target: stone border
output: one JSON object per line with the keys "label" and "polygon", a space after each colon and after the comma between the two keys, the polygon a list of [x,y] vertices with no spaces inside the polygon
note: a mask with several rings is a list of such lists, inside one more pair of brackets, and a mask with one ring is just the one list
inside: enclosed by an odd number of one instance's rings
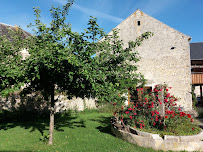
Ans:
{"label": "stone border", "polygon": [[124,130],[119,130],[113,125],[112,124],[111,129],[112,133],[116,135],[116,137],[120,138],[129,142],[135,144],[139,146],[148,148],[152,148],[156,150],[161,150],[166,151],[170,150],[175,151],[203,151],[203,130],[198,134],[197,135],[185,136],[173,136],[165,135],[164,138],[161,138],[158,134],[154,134],[140,131],[130,127],[130,131],[131,133],[123,131]]}

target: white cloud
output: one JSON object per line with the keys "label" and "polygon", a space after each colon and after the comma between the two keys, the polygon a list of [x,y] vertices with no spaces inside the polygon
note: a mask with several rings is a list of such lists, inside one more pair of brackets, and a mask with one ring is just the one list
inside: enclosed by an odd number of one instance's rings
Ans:
{"label": "white cloud", "polygon": [[139,1],[142,2],[138,4],[144,7],[141,7],[143,12],[144,12],[152,16],[156,16],[157,15],[167,8],[168,7],[169,7],[175,3],[177,1],[175,0],[148,0],[147,2],[145,1]]}
{"label": "white cloud", "polygon": [[[108,20],[118,23],[122,22],[124,19],[114,16],[107,14],[103,12],[98,11],[93,9],[86,8],[78,5],[74,3],[72,7],[74,9],[84,13],[90,15],[94,16],[98,18],[102,18]],[[53,0],[56,2],[62,5],[64,5],[68,2],[65,0]]]}

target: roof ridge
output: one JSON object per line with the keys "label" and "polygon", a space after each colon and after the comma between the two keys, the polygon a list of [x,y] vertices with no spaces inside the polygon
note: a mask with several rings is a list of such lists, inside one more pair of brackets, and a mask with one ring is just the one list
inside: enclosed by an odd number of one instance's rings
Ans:
{"label": "roof ridge", "polygon": [[[145,13],[141,10],[138,8],[136,8],[138,9],[126,18],[120,23],[115,27],[113,29],[117,28],[118,26],[127,20],[132,16],[138,12],[139,11],[142,13],[140,14],[144,14],[148,16],[149,17],[153,18],[153,19],[158,21],[159,22],[160,22],[166,26],[178,32],[179,33],[188,37],[188,40],[192,39],[191,38],[191,36],[185,34],[170,26],[163,22],[159,20],[154,17],[152,17],[152,16]],[[112,30],[108,33],[109,34]]]}
{"label": "roof ridge", "polygon": [[196,43],[203,43],[203,42],[192,42],[189,44]]}
{"label": "roof ridge", "polygon": [[0,22],[0,24],[2,24],[8,26],[14,27],[15,26],[4,23]]}

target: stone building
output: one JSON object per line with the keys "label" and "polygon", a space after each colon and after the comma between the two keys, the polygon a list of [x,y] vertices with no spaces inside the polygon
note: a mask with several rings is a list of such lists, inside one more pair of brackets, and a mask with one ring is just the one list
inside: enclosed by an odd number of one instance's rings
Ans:
{"label": "stone building", "polygon": [[[120,29],[119,34],[120,39],[123,40],[124,46],[127,46],[129,41],[135,41],[137,37],[146,32],[152,32],[154,35],[148,39],[144,40],[143,44],[136,49],[142,59],[137,63],[138,67],[138,71],[142,73],[147,81],[147,86],[152,88],[157,84],[162,84],[166,83],[169,87],[173,87],[169,92],[180,99],[178,104],[186,110],[192,110],[191,81],[191,76],[190,53],[190,49],[189,42],[191,38],[188,36],[174,29],[152,17],[144,13],[140,10],[137,10],[131,15],[117,26],[114,28]],[[108,34],[112,34],[112,30],[111,32]]]}

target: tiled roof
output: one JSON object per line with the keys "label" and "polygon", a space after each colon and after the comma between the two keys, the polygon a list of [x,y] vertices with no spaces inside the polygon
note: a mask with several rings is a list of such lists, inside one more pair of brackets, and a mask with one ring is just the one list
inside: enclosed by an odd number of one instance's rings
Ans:
{"label": "tiled roof", "polygon": [[190,56],[191,60],[203,60],[203,42],[200,42],[196,43],[190,43]]}
{"label": "tiled roof", "polygon": [[[19,28],[17,26],[13,26],[2,23],[0,23],[0,36],[6,35],[4,36],[6,36],[10,39],[9,29],[12,30],[16,30]],[[23,38],[25,38],[29,36],[31,36],[31,34],[23,30]]]}

